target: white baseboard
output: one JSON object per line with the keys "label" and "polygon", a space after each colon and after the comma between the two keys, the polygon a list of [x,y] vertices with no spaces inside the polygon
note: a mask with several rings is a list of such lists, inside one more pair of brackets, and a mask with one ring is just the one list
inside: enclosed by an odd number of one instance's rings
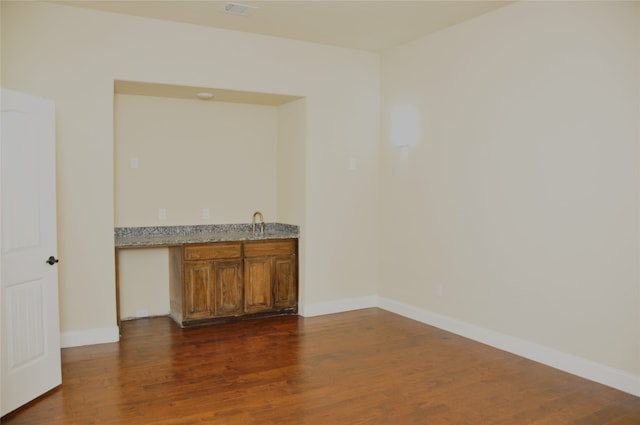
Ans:
{"label": "white baseboard", "polygon": [[449,317],[392,300],[380,297],[378,301],[378,307],[403,316],[497,348],[598,383],[606,385],[631,394],[640,397],[640,375],[636,375],[600,364],[589,360],[562,352],[537,344]]}
{"label": "white baseboard", "polygon": [[82,331],[66,332],[61,334],[61,348],[65,348],[96,344],[118,342],[119,340],[119,329],[117,326],[110,328],[101,328]]}
{"label": "white baseboard", "polygon": [[363,297],[344,299],[332,301],[302,305],[299,310],[299,314],[304,317],[310,317],[343,312],[369,308],[378,306],[379,297],[375,296],[367,296]]}

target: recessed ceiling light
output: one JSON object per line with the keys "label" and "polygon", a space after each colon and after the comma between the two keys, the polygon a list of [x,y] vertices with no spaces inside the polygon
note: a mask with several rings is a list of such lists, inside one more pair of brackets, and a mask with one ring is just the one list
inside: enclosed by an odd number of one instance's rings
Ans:
{"label": "recessed ceiling light", "polygon": [[209,92],[200,92],[196,94],[197,97],[202,100],[208,100],[213,98],[214,97],[213,93]]}
{"label": "recessed ceiling light", "polygon": [[258,7],[254,6],[237,3],[229,2],[224,6],[224,10],[226,13],[243,16],[248,16]]}

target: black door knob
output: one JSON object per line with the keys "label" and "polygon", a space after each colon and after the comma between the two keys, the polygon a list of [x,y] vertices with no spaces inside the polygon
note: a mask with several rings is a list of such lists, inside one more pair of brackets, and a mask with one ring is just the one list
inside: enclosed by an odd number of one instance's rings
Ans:
{"label": "black door knob", "polygon": [[55,265],[54,264],[59,262],[60,261],[53,256],[50,256],[46,262],[47,263],[51,265]]}

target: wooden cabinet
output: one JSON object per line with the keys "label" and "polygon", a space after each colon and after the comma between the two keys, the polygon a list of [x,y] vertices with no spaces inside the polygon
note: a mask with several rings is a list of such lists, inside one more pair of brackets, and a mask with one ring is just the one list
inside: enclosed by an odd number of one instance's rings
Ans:
{"label": "wooden cabinet", "polygon": [[246,271],[244,284],[245,286],[244,312],[251,313],[262,312],[271,310],[272,306],[272,273],[271,258],[258,257],[260,258],[244,258],[244,267]]}
{"label": "wooden cabinet", "polygon": [[245,311],[253,312],[293,308],[297,306],[297,276],[296,245],[295,240],[286,240],[282,241],[260,241],[246,242],[244,246],[245,284]]}
{"label": "wooden cabinet", "polygon": [[297,314],[297,239],[273,241],[224,242],[201,244],[192,244],[170,248],[170,281],[171,315],[177,323],[183,326],[261,315],[284,314]]}
{"label": "wooden cabinet", "polygon": [[219,260],[214,262],[215,296],[215,316],[230,316],[242,314],[243,310],[243,266],[242,262],[239,258],[238,260]]}
{"label": "wooden cabinet", "polygon": [[204,244],[194,244],[170,248],[170,293],[171,315],[180,325],[189,322],[205,321],[212,318],[238,315],[243,313],[243,281],[242,245],[239,241],[228,243]]}
{"label": "wooden cabinet", "polygon": [[273,284],[274,292],[274,308],[293,308],[297,306],[297,266],[296,255],[287,255],[279,256],[274,259],[274,280]]}
{"label": "wooden cabinet", "polygon": [[190,261],[185,263],[184,268],[184,309],[183,314],[184,320],[196,320],[205,319],[211,317],[215,314],[214,297],[214,282],[213,263],[209,261]]}

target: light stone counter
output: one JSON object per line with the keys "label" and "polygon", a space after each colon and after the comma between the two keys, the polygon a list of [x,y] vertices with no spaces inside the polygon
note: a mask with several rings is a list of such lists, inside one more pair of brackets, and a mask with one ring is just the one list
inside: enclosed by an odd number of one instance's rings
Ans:
{"label": "light stone counter", "polygon": [[283,239],[299,238],[299,226],[277,223],[265,223],[264,235],[258,232],[254,233],[251,230],[252,224],[201,225],[175,226],[133,227],[115,228],[115,248],[134,248],[170,246],[177,246],[185,244],[232,241]]}

